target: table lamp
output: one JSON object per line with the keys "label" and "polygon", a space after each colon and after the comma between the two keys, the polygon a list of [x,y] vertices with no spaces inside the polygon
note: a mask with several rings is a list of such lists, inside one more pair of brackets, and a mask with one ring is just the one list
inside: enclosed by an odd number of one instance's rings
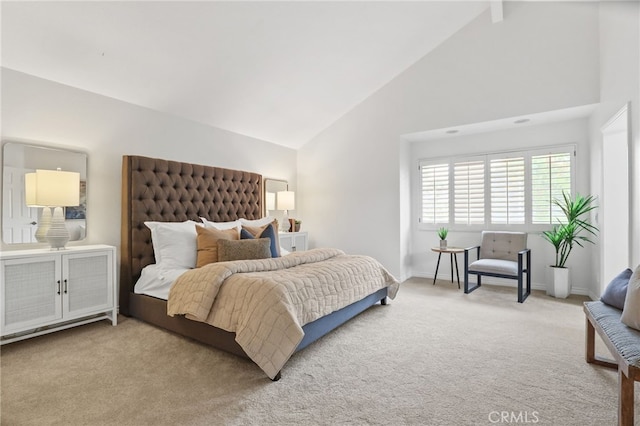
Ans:
{"label": "table lamp", "polygon": [[46,239],[50,244],[52,249],[63,249],[69,239],[69,233],[66,227],[64,218],[63,207],[74,206],[79,206],[79,173],[63,171],[59,168],[56,170],[36,170],[35,177],[35,204],[41,206],[47,206],[53,208],[53,212],[50,225],[46,235]]}
{"label": "table lamp", "polygon": [[284,210],[284,215],[283,220],[281,224],[281,231],[286,232],[290,231],[290,224],[288,218],[288,210],[292,210],[295,209],[295,193],[292,191],[277,191],[277,210]]}

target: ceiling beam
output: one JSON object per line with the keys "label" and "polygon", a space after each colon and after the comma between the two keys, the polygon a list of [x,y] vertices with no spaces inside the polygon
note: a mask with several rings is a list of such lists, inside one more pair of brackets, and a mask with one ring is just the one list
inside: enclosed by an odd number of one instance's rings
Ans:
{"label": "ceiling beam", "polygon": [[497,23],[503,21],[503,1],[501,0],[490,0],[490,4],[492,23]]}

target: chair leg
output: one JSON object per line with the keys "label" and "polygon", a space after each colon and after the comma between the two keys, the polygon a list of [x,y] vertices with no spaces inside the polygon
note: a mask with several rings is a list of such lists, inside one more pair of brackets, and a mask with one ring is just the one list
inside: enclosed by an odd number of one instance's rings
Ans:
{"label": "chair leg", "polygon": [[465,294],[469,293],[469,275],[468,271],[469,259],[468,251],[465,250],[464,255],[464,292]]}
{"label": "chair leg", "polygon": [[465,250],[464,255],[464,294],[468,294],[478,288],[481,284],[481,280],[480,275],[476,275],[477,279],[477,283],[474,287],[470,287],[469,278],[469,272],[468,268],[469,262],[469,254],[468,250]]}
{"label": "chair leg", "polygon": [[526,268],[527,274],[527,294],[528,296],[531,292],[531,279],[530,275],[531,269],[531,253],[530,250],[527,254],[527,270]]}
{"label": "chair leg", "polygon": [[530,251],[527,255],[527,264],[526,275],[527,273],[526,292],[523,286],[523,275],[525,271],[523,270],[524,266],[523,264],[522,253],[518,253],[518,274],[517,281],[518,303],[523,303],[530,294],[531,290],[530,269]]}
{"label": "chair leg", "polygon": [[519,270],[518,277],[517,291],[518,293],[518,303],[522,303],[524,301],[523,288],[523,272]]}
{"label": "chair leg", "polygon": [[465,273],[464,293],[468,294],[472,292],[481,286],[481,277],[480,275],[476,275],[477,279],[477,283],[474,287],[470,287],[469,278],[469,274],[466,270]]}
{"label": "chair leg", "polygon": [[527,270],[527,278],[526,291],[524,291],[523,284],[523,273],[524,272],[520,271],[518,277],[518,303],[523,303],[527,298],[530,294],[530,282],[529,273]]}

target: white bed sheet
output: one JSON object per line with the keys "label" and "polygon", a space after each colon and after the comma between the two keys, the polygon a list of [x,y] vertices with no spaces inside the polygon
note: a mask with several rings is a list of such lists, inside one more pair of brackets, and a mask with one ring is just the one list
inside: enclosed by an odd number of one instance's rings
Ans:
{"label": "white bed sheet", "polygon": [[155,264],[151,264],[142,269],[141,275],[134,287],[134,292],[137,294],[143,294],[158,298],[165,300],[168,300],[169,292],[172,285],[178,277],[189,269],[184,269],[180,268],[176,269],[167,269]]}

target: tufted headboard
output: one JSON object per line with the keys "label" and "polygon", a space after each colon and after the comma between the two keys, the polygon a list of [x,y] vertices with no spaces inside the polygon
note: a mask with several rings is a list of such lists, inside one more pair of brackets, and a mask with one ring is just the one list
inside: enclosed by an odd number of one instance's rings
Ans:
{"label": "tufted headboard", "polygon": [[189,220],[200,221],[200,216],[212,221],[231,221],[239,218],[256,219],[262,217],[262,176],[254,173],[138,156],[123,156],[122,178],[121,251],[120,280],[120,312],[128,316],[129,308],[129,297],[143,267],[155,262],[150,231],[144,224],[145,221],[182,221]]}

